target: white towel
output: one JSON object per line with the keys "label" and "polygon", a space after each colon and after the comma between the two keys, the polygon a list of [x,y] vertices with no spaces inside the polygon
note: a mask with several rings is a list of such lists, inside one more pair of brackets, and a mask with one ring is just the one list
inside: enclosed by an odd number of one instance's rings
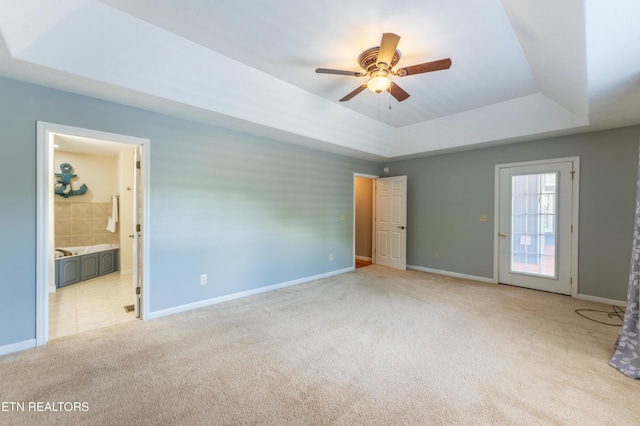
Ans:
{"label": "white towel", "polygon": [[111,198],[110,209],[111,213],[108,221],[107,230],[111,232],[116,232],[116,224],[118,221],[118,204],[119,198],[114,194]]}

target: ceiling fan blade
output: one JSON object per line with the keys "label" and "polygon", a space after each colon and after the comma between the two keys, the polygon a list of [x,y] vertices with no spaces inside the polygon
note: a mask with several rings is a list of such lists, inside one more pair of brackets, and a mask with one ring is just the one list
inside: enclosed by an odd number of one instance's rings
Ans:
{"label": "ceiling fan blade", "polygon": [[393,97],[399,102],[401,102],[407,99],[410,95],[399,86],[393,82],[391,82],[391,84],[388,90]]}
{"label": "ceiling fan blade", "polygon": [[[381,42],[378,53],[377,62],[378,67],[384,69],[390,69],[392,60],[400,39],[400,36],[392,33],[384,33]],[[381,63],[385,65],[381,66]]]}
{"label": "ceiling fan blade", "polygon": [[360,86],[345,96],[341,99],[338,101],[343,102],[348,101],[367,88],[367,85],[365,84]]}
{"label": "ceiling fan blade", "polygon": [[415,65],[398,69],[395,74],[400,77],[417,74],[435,71],[449,69],[452,63],[450,58],[429,62]]}
{"label": "ceiling fan blade", "polygon": [[341,75],[345,75],[359,77],[367,75],[365,74],[360,72],[354,71],[349,71],[330,69],[322,68],[318,68],[314,71],[317,73],[332,74]]}

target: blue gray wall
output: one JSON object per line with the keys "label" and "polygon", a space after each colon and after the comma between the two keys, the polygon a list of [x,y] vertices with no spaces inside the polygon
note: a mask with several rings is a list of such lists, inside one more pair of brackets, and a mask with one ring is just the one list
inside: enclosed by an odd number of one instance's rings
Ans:
{"label": "blue gray wall", "polygon": [[[3,272],[0,285],[0,347],[35,338],[36,250],[36,120],[151,139],[150,192],[150,267],[149,276],[153,290],[149,305],[152,312],[216,297],[340,270],[353,266],[353,172],[371,174],[379,169],[376,164],[296,146],[37,86],[0,78],[0,139],[2,143],[0,169],[5,177],[2,194],[3,205],[0,226],[0,268]],[[200,285],[200,274],[208,274],[208,285]]]}
{"label": "blue gray wall", "polygon": [[[353,204],[353,173],[378,174],[382,165],[326,153],[85,97],[0,78],[0,168],[4,177],[0,229],[0,347],[35,338],[36,200],[36,121],[43,121],[151,139],[150,276],[153,292],[149,307],[156,311],[220,296],[340,270],[352,266]],[[640,127],[626,128],[389,163],[393,175],[408,175],[408,264],[486,278],[492,277],[493,258],[494,168],[496,164],[576,155],[581,157],[579,291],[586,295],[625,300],[633,224]],[[208,273],[209,285],[200,286],[199,275]],[[479,215],[487,213],[490,222],[480,223]]]}
{"label": "blue gray wall", "polygon": [[[407,263],[410,265],[493,279],[494,244],[494,195],[495,165],[516,162],[575,156],[580,157],[579,276],[579,294],[623,301],[626,299],[635,209],[635,193],[640,135],[640,127],[623,128],[447,154],[388,163],[391,175],[408,175],[408,212]],[[489,222],[479,222],[480,215],[489,215]],[[438,260],[435,255],[437,251],[440,255]]]}

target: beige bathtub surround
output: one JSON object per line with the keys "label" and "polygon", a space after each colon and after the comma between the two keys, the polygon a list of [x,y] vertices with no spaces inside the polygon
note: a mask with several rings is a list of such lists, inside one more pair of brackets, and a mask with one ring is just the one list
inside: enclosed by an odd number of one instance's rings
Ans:
{"label": "beige bathtub surround", "polygon": [[62,237],[56,237],[55,242],[56,247],[70,247],[74,246],[73,241],[71,236],[66,236]]}
{"label": "beige bathtub surround", "polygon": [[91,235],[95,234],[95,228],[94,223],[95,221],[93,217],[89,218],[76,218],[74,214],[74,217],[71,222],[72,235],[87,235],[91,234]]}
{"label": "beige bathtub surround", "polygon": [[119,240],[118,233],[111,233],[106,230],[109,213],[109,202],[100,203],[86,202],[55,201],[55,244],[57,247],[74,246],[81,246],[99,244],[118,244]]}
{"label": "beige bathtub surround", "polygon": [[57,200],[54,204],[54,212],[57,218],[58,217],[70,217],[71,215],[71,203],[69,202],[58,202]]}
{"label": "beige bathtub surround", "polygon": [[95,212],[94,205],[96,203],[86,203],[83,202],[79,203],[71,203],[71,214],[74,219],[81,219],[85,218],[94,219],[94,210]]}
{"label": "beige bathtub surround", "polygon": [[87,234],[89,235],[80,235],[72,237],[72,246],[76,247],[79,246],[89,246],[97,244],[96,241],[95,235],[91,234]]}
{"label": "beige bathtub surround", "polygon": [[[94,212],[95,216],[100,218],[101,217],[107,218],[108,217],[110,212],[109,209],[109,203],[107,202],[105,203],[94,203]],[[106,221],[105,223],[105,228],[106,226]]]}

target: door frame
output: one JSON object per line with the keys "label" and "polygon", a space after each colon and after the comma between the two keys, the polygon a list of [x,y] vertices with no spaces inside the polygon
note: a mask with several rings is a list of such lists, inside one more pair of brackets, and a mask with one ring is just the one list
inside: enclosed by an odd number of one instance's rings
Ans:
{"label": "door frame", "polygon": [[36,241],[36,346],[45,345],[48,340],[49,311],[48,307],[50,279],[55,275],[55,264],[51,254],[54,240],[53,211],[53,140],[54,134],[62,134],[142,146],[142,162],[141,166],[143,181],[142,207],[145,236],[138,250],[142,250],[143,266],[142,283],[139,283],[143,290],[141,305],[141,319],[145,319],[149,313],[149,303],[151,291],[149,283],[149,219],[150,193],[149,188],[150,140],[142,138],[40,121],[37,121],[36,146],[36,164],[37,168],[36,185],[37,189],[36,206],[36,224],[37,228]]}
{"label": "door frame", "polygon": [[372,180],[373,185],[372,189],[373,193],[372,196],[373,200],[372,211],[372,264],[375,264],[375,252],[376,248],[375,243],[376,239],[375,237],[376,227],[375,219],[376,203],[375,195],[377,179],[381,176],[375,175],[371,175],[358,173],[354,173],[353,180],[353,231],[352,240],[353,264],[352,266],[355,270],[356,242],[356,201],[357,193],[356,178],[364,178]]}
{"label": "door frame", "polygon": [[500,198],[500,171],[505,168],[519,167],[524,166],[533,166],[563,162],[573,162],[574,170],[572,185],[572,197],[571,222],[573,231],[571,234],[571,285],[571,297],[577,298],[579,293],[578,264],[579,217],[579,193],[580,171],[580,156],[574,156],[572,157],[555,158],[540,160],[500,164],[495,164],[494,193],[494,282],[499,284],[499,267],[500,255],[499,250]]}

